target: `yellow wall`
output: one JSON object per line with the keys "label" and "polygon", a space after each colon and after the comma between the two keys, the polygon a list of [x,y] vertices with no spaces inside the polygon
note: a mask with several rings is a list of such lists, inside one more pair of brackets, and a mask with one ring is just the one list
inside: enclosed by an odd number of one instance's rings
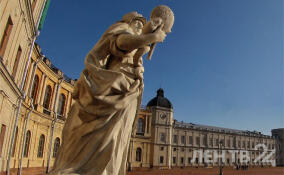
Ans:
{"label": "yellow wall", "polygon": [[[31,48],[31,44],[35,34],[36,25],[39,20],[41,11],[45,0],[38,0],[33,11],[30,9],[33,0],[0,0],[0,42],[4,36],[4,32],[9,16],[13,23],[13,25],[4,55],[0,59],[0,127],[5,124],[6,128],[3,145],[0,158],[0,172],[6,171],[7,162],[11,145],[12,136],[15,124],[16,114],[19,103],[18,103],[21,96],[21,84]],[[22,104],[17,125],[18,129],[18,133],[15,142],[15,153],[10,162],[10,168],[15,168],[19,167],[19,163],[23,146],[24,129],[27,117],[31,107],[31,99],[29,96],[32,86],[33,71],[36,64],[35,74],[39,76],[39,84],[37,90],[37,94],[34,109],[31,113],[27,124],[27,128],[31,133],[31,138],[29,146],[29,155],[23,159],[23,167],[46,167],[49,153],[49,146],[51,135],[52,122],[55,118],[53,107],[57,108],[59,99],[55,100],[56,95],[55,93],[62,75],[61,71],[55,72],[51,69],[49,60],[41,61],[42,56],[40,47],[35,45],[32,52],[31,62],[28,67],[24,89],[25,94],[27,95]],[[66,98],[64,117],[66,116],[70,108],[71,101],[71,96],[74,86],[74,81],[68,82],[66,80],[61,83],[59,92],[64,94]],[[49,115],[43,113],[43,101],[46,85],[51,85],[52,89],[52,94],[50,106],[51,114]],[[58,137],[61,139],[61,134],[64,124],[64,120],[56,120],[53,141]],[[37,156],[39,139],[42,133],[45,137],[44,150],[42,158]],[[17,52],[20,45],[22,52],[19,61],[16,76],[12,78],[12,74]],[[55,159],[51,158],[51,165]],[[51,150],[53,151],[53,144]]]}

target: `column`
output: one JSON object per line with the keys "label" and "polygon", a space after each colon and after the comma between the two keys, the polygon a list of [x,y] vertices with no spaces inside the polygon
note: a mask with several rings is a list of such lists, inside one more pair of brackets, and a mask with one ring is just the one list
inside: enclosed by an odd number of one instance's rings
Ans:
{"label": "column", "polygon": [[42,90],[41,96],[39,100],[40,100],[40,104],[42,107],[43,103],[44,97],[47,81],[47,79],[48,79],[46,75],[44,73],[44,80]]}
{"label": "column", "polygon": [[168,141],[167,142],[169,146],[167,146],[167,150],[168,162],[168,168],[171,168],[172,152],[171,141],[172,137],[171,139],[172,135],[171,137],[171,128],[169,128],[171,127],[167,128],[168,134],[167,132],[168,137],[167,135],[168,140],[167,138]]}
{"label": "column", "polygon": [[147,131],[148,127],[148,117],[149,116],[145,115],[145,121],[146,119],[145,126],[145,135],[147,133],[148,135]]}
{"label": "column", "polygon": [[68,114],[70,105],[69,105],[71,102],[71,94],[69,90],[68,93],[67,100],[65,105],[66,105],[65,109],[66,109],[64,112],[64,116],[67,116]]}
{"label": "column", "polygon": [[179,166],[179,153],[180,147],[178,147],[179,143],[179,131],[178,129],[176,135],[177,133],[177,144],[175,144],[176,150],[176,165]]}
{"label": "column", "polygon": [[187,142],[187,133],[185,129],[184,135],[185,133],[184,139],[185,137],[184,144],[184,152],[185,150],[184,157],[184,166],[186,166],[187,162],[187,145],[186,147],[187,143],[186,140]]}
{"label": "column", "polygon": [[143,167],[144,161],[144,154],[146,150],[145,149],[145,143],[144,142],[142,143],[143,147],[142,145],[143,150],[142,148],[141,161],[141,167]]}
{"label": "column", "polygon": [[133,154],[134,148],[134,140],[132,140],[131,154],[130,163],[130,169],[132,170]]}
{"label": "column", "polygon": [[159,135],[158,131],[158,127],[156,127],[156,143],[158,143]]}
{"label": "column", "polygon": [[44,74],[42,74],[42,75],[39,88],[38,93],[37,99],[36,100],[36,104],[39,104],[41,99],[42,93],[42,91],[44,87],[43,87],[46,75]]}
{"label": "column", "polygon": [[57,112],[56,108],[57,110],[57,104],[56,103],[57,101],[56,96],[58,85],[57,83],[56,83],[53,88],[52,101],[50,111],[54,111]]}

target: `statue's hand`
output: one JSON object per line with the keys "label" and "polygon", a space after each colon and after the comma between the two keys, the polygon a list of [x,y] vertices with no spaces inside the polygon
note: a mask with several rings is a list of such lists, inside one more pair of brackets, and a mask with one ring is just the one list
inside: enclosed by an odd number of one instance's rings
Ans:
{"label": "statue's hand", "polygon": [[145,46],[143,47],[138,49],[140,50],[141,49],[141,56],[142,56],[150,51],[150,47],[149,46]]}
{"label": "statue's hand", "polygon": [[154,33],[155,39],[156,41],[154,42],[163,42],[166,36],[166,33],[162,30],[164,25],[162,24],[161,24]]}
{"label": "statue's hand", "polygon": [[154,29],[153,31],[154,31],[158,28],[157,27],[161,26],[163,22],[162,18],[158,17],[154,17],[156,18],[151,19],[151,21],[150,21]]}
{"label": "statue's hand", "polygon": [[163,22],[161,18],[157,17],[158,18],[154,18],[147,22],[144,26],[142,30],[142,34],[146,34],[153,33]]}

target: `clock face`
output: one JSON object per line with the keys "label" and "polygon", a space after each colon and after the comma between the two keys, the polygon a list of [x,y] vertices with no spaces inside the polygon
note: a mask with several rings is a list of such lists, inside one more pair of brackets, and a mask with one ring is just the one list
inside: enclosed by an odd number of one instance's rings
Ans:
{"label": "clock face", "polygon": [[164,119],[168,116],[164,113],[160,114],[161,119]]}

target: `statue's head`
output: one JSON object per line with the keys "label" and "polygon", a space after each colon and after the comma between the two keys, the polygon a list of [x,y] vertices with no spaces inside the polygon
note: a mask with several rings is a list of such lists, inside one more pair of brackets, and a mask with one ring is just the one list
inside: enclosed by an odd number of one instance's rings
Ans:
{"label": "statue's head", "polygon": [[170,33],[174,22],[174,15],[173,11],[167,6],[165,5],[161,5],[156,7],[152,10],[150,19],[153,20],[156,18],[161,18],[164,24],[164,25],[162,30],[167,33]]}
{"label": "statue's head", "polygon": [[133,29],[136,34],[140,34],[142,33],[142,29],[146,22],[146,20],[142,15],[137,13],[138,12],[131,12],[126,14],[125,14],[122,19],[121,22],[124,22],[129,24],[132,29]]}

